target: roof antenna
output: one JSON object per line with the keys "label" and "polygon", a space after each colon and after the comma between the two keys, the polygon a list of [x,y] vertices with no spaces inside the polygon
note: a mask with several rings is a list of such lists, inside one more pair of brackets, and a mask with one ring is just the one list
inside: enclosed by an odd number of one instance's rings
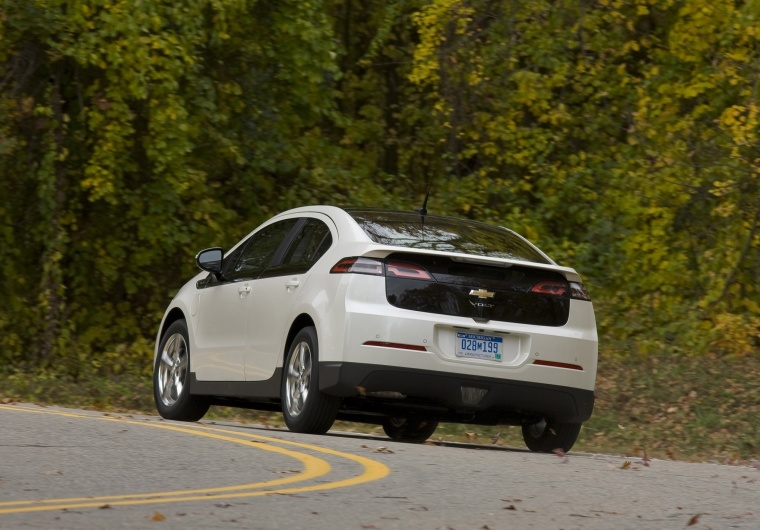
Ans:
{"label": "roof antenna", "polygon": [[422,207],[416,211],[418,214],[423,217],[423,223],[424,221],[424,216],[427,215],[427,209],[426,207],[429,197],[432,186],[432,179],[431,179],[428,185],[426,194]]}
{"label": "roof antenna", "polygon": [[425,218],[427,214],[427,208],[426,208],[430,193],[432,185],[432,177],[428,185],[426,195],[421,208],[416,211],[420,215],[421,223],[421,238],[424,242]]}

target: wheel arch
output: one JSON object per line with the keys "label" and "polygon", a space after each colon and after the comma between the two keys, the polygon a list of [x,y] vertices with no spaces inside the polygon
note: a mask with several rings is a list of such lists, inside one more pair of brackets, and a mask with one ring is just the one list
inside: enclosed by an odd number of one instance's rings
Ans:
{"label": "wheel arch", "polygon": [[301,313],[292,323],[287,335],[281,355],[280,361],[284,367],[286,357],[291,344],[298,332],[306,327],[316,327],[314,321],[311,316],[305,313]]}
{"label": "wheel arch", "polygon": [[[165,316],[161,324],[156,341],[154,356],[154,365],[159,352],[159,347],[161,340],[169,327],[175,322],[179,320],[184,320],[187,322],[186,316],[180,307],[174,307]],[[189,324],[188,325],[188,334],[190,333]]]}
{"label": "wheel arch", "polygon": [[159,340],[165,333],[168,328],[175,322],[179,320],[187,320],[183,311],[178,307],[174,307],[166,316],[163,322],[159,335]]}

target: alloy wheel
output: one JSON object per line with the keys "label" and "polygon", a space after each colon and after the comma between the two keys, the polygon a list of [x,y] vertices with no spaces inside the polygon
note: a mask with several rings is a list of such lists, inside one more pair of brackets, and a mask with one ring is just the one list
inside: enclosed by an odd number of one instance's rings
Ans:
{"label": "alloy wheel", "polygon": [[174,333],[166,342],[160,356],[158,371],[158,390],[161,401],[165,406],[170,407],[175,404],[182,394],[185,386],[187,372],[188,358],[188,349],[184,337],[179,333]]}
{"label": "alloy wheel", "polygon": [[307,342],[303,341],[296,345],[291,355],[287,370],[286,381],[286,404],[287,410],[291,417],[296,417],[302,412],[308,398],[309,392],[309,386],[311,378],[312,360],[311,348]]}

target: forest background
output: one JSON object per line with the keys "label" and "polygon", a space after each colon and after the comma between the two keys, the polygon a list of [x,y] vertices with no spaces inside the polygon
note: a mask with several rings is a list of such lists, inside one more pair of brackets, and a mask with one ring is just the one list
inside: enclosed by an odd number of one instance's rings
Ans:
{"label": "forest background", "polygon": [[[617,413],[608,420],[624,431],[619,419],[672,422],[680,409],[685,423],[699,413],[704,384],[722,380],[713,408],[703,408],[701,430],[726,429],[724,438],[743,438],[729,453],[745,457],[758,454],[760,283],[760,0],[277,0],[4,0],[0,7],[0,359],[6,386],[45,379],[36,394],[50,392],[52,379],[75,382],[149,376],[156,329],[169,298],[195,270],[193,255],[206,246],[228,247],[273,214],[291,207],[320,203],[418,209],[432,181],[428,211],[506,225],[534,241],[556,261],[582,273],[597,310],[602,376],[599,393]],[[678,388],[659,403],[636,404],[637,386]],[[724,417],[746,414],[738,425],[724,425]],[[685,369],[699,382],[680,380]]]}

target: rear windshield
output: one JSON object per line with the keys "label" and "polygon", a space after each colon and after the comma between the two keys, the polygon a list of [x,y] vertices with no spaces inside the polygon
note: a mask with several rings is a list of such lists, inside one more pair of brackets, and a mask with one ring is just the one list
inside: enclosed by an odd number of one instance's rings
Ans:
{"label": "rear windshield", "polygon": [[475,221],[430,215],[422,216],[417,213],[346,209],[371,239],[377,243],[410,248],[452,252],[546,264],[551,263],[530,244],[509,230]]}

